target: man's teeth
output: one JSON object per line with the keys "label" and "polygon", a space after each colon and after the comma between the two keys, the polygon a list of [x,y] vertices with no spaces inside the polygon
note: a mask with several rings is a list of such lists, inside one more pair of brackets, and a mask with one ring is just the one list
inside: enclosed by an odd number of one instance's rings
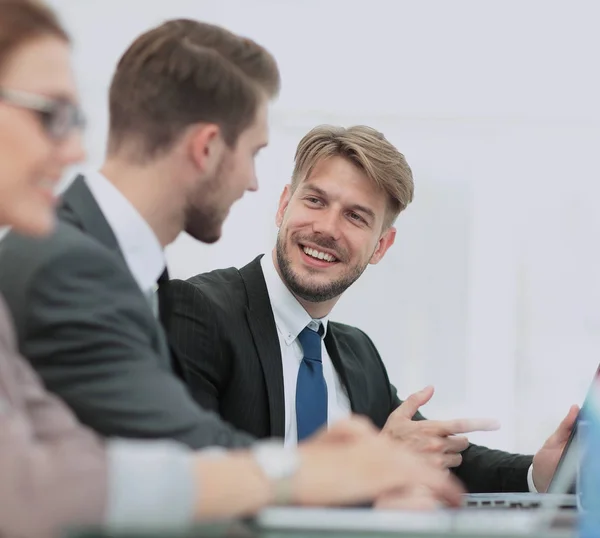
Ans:
{"label": "man's teeth", "polygon": [[308,247],[303,247],[303,251],[308,255],[312,257],[330,262],[332,262],[336,261],[336,258],[327,253],[322,252]]}

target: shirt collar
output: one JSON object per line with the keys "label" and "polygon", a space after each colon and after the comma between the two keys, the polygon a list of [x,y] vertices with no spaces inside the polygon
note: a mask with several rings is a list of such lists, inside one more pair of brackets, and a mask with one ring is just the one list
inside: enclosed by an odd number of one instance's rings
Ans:
{"label": "shirt collar", "polygon": [[302,330],[312,321],[321,322],[324,330],[323,337],[327,334],[328,316],[315,320],[313,320],[284,283],[275,267],[271,254],[264,255],[260,261],[276,324],[282,334],[285,342],[288,346],[292,344]]}
{"label": "shirt collar", "polygon": [[105,176],[98,172],[94,172],[86,175],[86,182],[114,234],[128,266],[143,293],[147,293],[155,288],[157,280],[165,267],[165,260],[163,250],[158,239],[146,221],[129,201]]}

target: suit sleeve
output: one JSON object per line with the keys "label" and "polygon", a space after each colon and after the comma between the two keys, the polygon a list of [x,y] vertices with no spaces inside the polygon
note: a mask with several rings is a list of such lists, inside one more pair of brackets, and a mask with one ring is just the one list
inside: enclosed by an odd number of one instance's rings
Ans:
{"label": "suit sleeve", "polygon": [[227,382],[227,374],[231,369],[219,344],[219,337],[210,302],[206,300],[197,286],[183,280],[172,280],[169,285],[172,304],[172,314],[169,338],[183,364],[188,387],[193,398],[204,408],[218,412],[220,395]]}
{"label": "suit sleeve", "polygon": [[[0,341],[1,378],[0,383],[0,491],[0,534],[8,536],[49,536],[69,524],[99,524],[104,518],[107,500],[107,456],[104,446],[91,431],[78,425],[70,411],[58,400],[45,391],[29,366],[4,342]],[[23,404],[22,410],[11,403],[6,388]]]}
{"label": "suit sleeve", "polygon": [[49,389],[61,396],[83,422],[104,435],[134,438],[160,438],[173,439],[196,449],[212,446],[240,447],[250,445],[254,440],[225,423],[215,414],[196,405],[183,384],[156,350],[154,338],[161,327],[148,326],[147,304],[144,296],[133,286],[130,275],[122,271],[110,254],[99,253],[96,249],[84,245],[72,248],[44,264],[39,270],[30,287],[24,333],[21,337],[23,352],[32,362]]}
{"label": "suit sleeve", "polygon": [[[517,492],[528,492],[527,472],[532,462],[532,456],[514,454],[477,445],[471,444],[462,454],[463,460],[461,465],[453,471],[457,477],[461,479],[468,491],[472,493]],[[390,385],[393,401],[393,411],[403,402],[398,398],[396,388]],[[418,412],[413,419],[418,420],[427,420]]]}

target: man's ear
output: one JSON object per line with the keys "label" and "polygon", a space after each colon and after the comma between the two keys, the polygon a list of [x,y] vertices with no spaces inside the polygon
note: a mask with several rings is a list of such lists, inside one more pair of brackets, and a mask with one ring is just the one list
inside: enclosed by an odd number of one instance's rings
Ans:
{"label": "man's ear", "polygon": [[219,126],[215,124],[202,124],[193,128],[189,135],[189,147],[190,155],[197,169],[204,173],[214,173],[221,161],[225,146]]}
{"label": "man's ear", "polygon": [[276,224],[278,228],[281,226],[287,208],[292,195],[291,186],[289,183],[284,188],[284,189],[280,197],[278,209],[276,215]]}
{"label": "man's ear", "polygon": [[395,240],[396,234],[396,227],[390,227],[383,233],[379,240],[376,248],[369,262],[371,264],[375,264],[379,263],[384,256],[387,251],[393,244]]}

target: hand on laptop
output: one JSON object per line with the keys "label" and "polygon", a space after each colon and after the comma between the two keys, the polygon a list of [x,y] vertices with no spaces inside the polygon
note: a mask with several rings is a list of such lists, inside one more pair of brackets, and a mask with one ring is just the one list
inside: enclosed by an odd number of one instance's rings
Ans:
{"label": "hand on laptop", "polygon": [[389,493],[378,498],[374,504],[374,509],[385,510],[398,510],[421,511],[428,511],[437,509],[445,505],[441,503],[439,498],[435,496],[429,488],[423,487],[416,487],[404,491]]}
{"label": "hand on laptop", "polygon": [[429,492],[431,497],[445,504],[459,505],[463,491],[457,479],[445,470],[433,464],[430,459],[417,453],[407,446],[400,446],[389,438],[379,435],[377,430],[365,420],[355,418],[339,422],[326,431],[321,432],[299,446],[301,465],[294,479],[293,502],[305,505],[337,505],[361,503],[381,498],[392,491],[396,497],[409,497],[413,489],[423,487]]}
{"label": "hand on laptop", "polygon": [[557,429],[546,441],[542,447],[535,455],[533,459],[533,481],[536,488],[539,492],[546,492],[564,448],[574,425],[580,408],[576,405],[573,405],[566,416],[559,425]]}
{"label": "hand on laptop", "polygon": [[497,421],[488,419],[458,419],[441,421],[431,420],[413,421],[413,417],[421,407],[429,401],[433,395],[434,389],[430,386],[408,397],[389,417],[382,430],[383,434],[404,442],[420,453],[432,455],[441,466],[446,468],[457,467],[462,463],[462,457],[460,453],[468,447],[469,442],[466,436],[456,435],[476,431],[491,431],[499,428]]}
{"label": "hand on laptop", "polygon": [[[206,495],[198,495],[195,518],[211,520],[249,515],[274,502],[289,502],[296,505],[325,506],[351,505],[374,501],[379,498],[389,503],[403,501],[423,502],[426,491],[429,503],[433,499],[444,504],[459,505],[463,491],[457,479],[448,472],[433,465],[427,458],[380,435],[376,428],[366,419],[353,418],[336,423],[328,431],[323,430],[298,446],[298,460],[289,483],[281,491],[259,463],[254,452],[246,450],[225,451],[216,457],[200,452],[194,459],[194,476],[202,492],[210,492]],[[285,458],[281,463],[287,465]]]}

